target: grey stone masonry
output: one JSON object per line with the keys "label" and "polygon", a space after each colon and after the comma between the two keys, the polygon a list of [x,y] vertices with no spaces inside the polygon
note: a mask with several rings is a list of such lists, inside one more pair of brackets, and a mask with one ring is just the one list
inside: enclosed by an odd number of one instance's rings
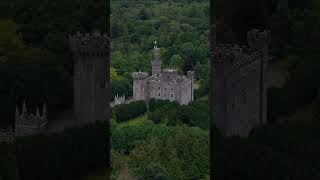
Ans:
{"label": "grey stone masonry", "polygon": [[35,114],[31,113],[28,113],[27,110],[26,102],[24,102],[23,105],[21,114],[20,115],[18,106],[16,107],[15,120],[15,136],[25,136],[32,135],[40,133],[45,133],[47,129],[47,121],[48,123],[47,116],[47,109],[46,104],[43,105],[42,114],[40,114],[38,106],[36,109],[36,113]]}
{"label": "grey stone masonry", "polygon": [[173,69],[169,68],[165,69],[161,69],[160,50],[155,43],[154,50],[154,60],[151,62],[152,66],[152,75],[150,76],[145,72],[135,72],[132,74],[133,82],[133,100],[144,100],[148,101],[150,98],[159,99],[165,100],[176,101],[181,105],[186,105],[194,100],[194,71],[188,71],[187,76],[179,75],[177,69]]}
{"label": "grey stone masonry", "polygon": [[107,51],[108,43],[108,39],[107,35],[103,35],[97,32],[92,33],[94,34],[84,34],[78,33],[74,35],[69,36],[70,47],[73,52],[74,56],[74,117],[76,121],[76,124],[82,124],[93,123],[96,121],[106,121],[107,115],[107,87],[106,83],[107,81],[107,65],[108,49]]}
{"label": "grey stone masonry", "polygon": [[268,46],[270,38],[270,31],[259,31],[255,29],[247,32],[247,40],[248,46],[243,46],[213,43],[214,47],[213,72],[213,88],[212,92],[213,98],[212,106],[213,110],[213,121],[216,126],[224,136],[239,136],[246,137],[253,131],[255,127],[266,123],[267,117],[267,101],[266,97],[267,93],[266,81],[268,61]]}

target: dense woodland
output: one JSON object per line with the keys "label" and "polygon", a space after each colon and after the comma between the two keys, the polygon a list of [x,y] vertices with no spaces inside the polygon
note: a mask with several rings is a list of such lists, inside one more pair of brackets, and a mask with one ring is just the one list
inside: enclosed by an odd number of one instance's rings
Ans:
{"label": "dense woodland", "polygon": [[111,12],[111,35],[112,39],[111,54],[111,96],[112,100],[116,94],[130,96],[132,95],[132,81],[131,74],[135,71],[142,71],[151,72],[151,61],[153,58],[153,48],[155,40],[160,48],[163,67],[171,67],[178,68],[181,73],[186,73],[186,71],[192,69],[196,70],[196,76],[197,80],[201,81],[203,89],[208,89],[209,67],[209,15],[210,11],[209,6],[209,1],[191,1],[191,4],[182,3],[182,1],[143,1],[139,2],[131,1],[120,1],[112,1]]}
{"label": "dense woodland", "polygon": [[142,71],[151,72],[151,62],[153,58],[153,48],[155,40],[160,50],[163,68],[168,67],[177,68],[180,74],[186,74],[186,70],[195,70],[196,84],[200,87],[195,90],[195,101],[188,105],[180,106],[175,102],[151,99],[147,104],[142,101],[117,106],[112,108],[111,131],[111,179],[128,179],[133,178],[154,180],[159,179],[209,179],[209,104],[208,100],[209,84],[209,37],[210,31],[209,16],[210,12],[209,1],[181,1],[177,0],[171,1],[126,1],[118,0],[111,3],[111,34],[112,38],[111,55],[111,99],[115,94],[132,96],[132,71]]}

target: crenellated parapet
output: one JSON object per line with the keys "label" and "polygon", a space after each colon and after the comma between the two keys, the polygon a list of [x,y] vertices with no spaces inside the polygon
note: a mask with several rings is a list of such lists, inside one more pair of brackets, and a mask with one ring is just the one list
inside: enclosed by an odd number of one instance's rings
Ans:
{"label": "crenellated parapet", "polygon": [[109,41],[109,36],[108,38],[107,34],[102,34],[98,32],[95,32],[91,34],[89,33],[83,34],[79,32],[77,32],[77,33],[73,35],[69,35],[69,40],[70,46],[72,51],[77,54],[82,56],[86,56],[90,57],[99,56],[99,57],[108,55],[107,54],[107,49]]}
{"label": "crenellated parapet", "polygon": [[19,113],[19,109],[17,105],[16,109],[15,118],[16,129],[20,127],[18,126],[26,126],[35,127],[39,127],[46,123],[47,123],[47,108],[45,103],[43,106],[42,113],[40,113],[38,106],[35,113],[28,113],[25,101],[23,104],[22,111],[23,112]]}
{"label": "crenellated parapet", "polygon": [[266,30],[264,31],[260,31],[256,29],[253,29],[247,33],[247,42],[251,50],[257,50],[266,47],[270,42],[271,36],[271,32]]}
{"label": "crenellated parapet", "polygon": [[215,49],[214,56],[215,63],[219,63],[228,64],[228,68],[229,67],[234,71],[235,71],[243,67],[256,61],[262,60],[261,59],[261,53],[260,53],[263,48],[268,46],[269,41],[270,37],[270,31],[263,31],[261,32],[255,29],[248,32],[248,46],[245,45],[243,46],[231,44],[217,44]]}
{"label": "crenellated parapet", "polygon": [[143,72],[139,71],[140,72],[133,72],[132,74],[132,78],[135,79],[145,79],[149,76],[147,72]]}

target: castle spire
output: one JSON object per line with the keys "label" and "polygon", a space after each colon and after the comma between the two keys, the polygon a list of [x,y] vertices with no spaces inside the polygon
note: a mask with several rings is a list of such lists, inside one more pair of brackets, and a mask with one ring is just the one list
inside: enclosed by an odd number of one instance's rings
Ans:
{"label": "castle spire", "polygon": [[23,105],[22,114],[28,113],[27,112],[26,101],[24,99]]}
{"label": "castle spire", "polygon": [[157,43],[155,40],[154,51],[154,62],[160,62],[160,48],[157,47]]}
{"label": "castle spire", "polygon": [[46,117],[47,113],[47,109],[46,104],[45,102],[43,108],[43,112],[42,116],[45,117]]}
{"label": "castle spire", "polygon": [[18,118],[19,116],[19,109],[17,104],[16,106],[15,117]]}
{"label": "castle spire", "polygon": [[155,41],[154,49],[153,51],[154,55],[154,59],[151,64],[152,64],[152,75],[161,73],[161,67],[160,52],[160,48],[157,47],[157,42]]}
{"label": "castle spire", "polygon": [[36,110],[36,117],[39,118],[40,117],[39,108],[37,105]]}

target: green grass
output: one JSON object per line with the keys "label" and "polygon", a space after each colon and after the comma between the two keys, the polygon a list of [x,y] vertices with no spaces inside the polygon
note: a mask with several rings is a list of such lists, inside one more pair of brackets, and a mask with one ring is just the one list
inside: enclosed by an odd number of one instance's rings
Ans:
{"label": "green grass", "polygon": [[143,115],[128,121],[123,122],[118,125],[122,126],[126,126],[135,125],[146,123],[153,123],[153,122],[147,119],[147,114],[145,114]]}

